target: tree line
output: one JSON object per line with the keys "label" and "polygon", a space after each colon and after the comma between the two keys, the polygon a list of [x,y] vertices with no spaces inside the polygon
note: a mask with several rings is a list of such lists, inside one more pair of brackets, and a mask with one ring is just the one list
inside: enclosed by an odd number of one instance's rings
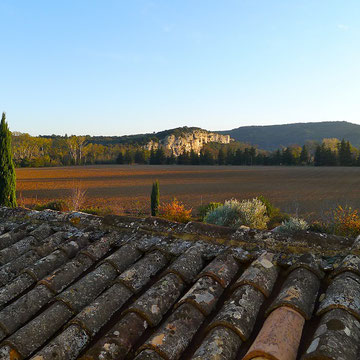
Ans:
{"label": "tree line", "polygon": [[281,148],[275,151],[265,151],[244,143],[234,142],[227,144],[211,143],[205,144],[199,154],[193,151],[186,152],[176,157],[172,152],[161,148],[149,151],[142,145],[134,143],[130,144],[102,144],[94,142],[94,138],[87,136],[65,136],[33,137],[28,134],[14,133],[12,137],[12,147],[15,165],[19,167],[39,167],[98,164],[151,164],[210,165],[301,165],[328,166],[360,166],[360,151],[351,145],[349,141],[334,139],[325,139],[320,143],[314,142],[308,142],[301,147],[296,145]]}

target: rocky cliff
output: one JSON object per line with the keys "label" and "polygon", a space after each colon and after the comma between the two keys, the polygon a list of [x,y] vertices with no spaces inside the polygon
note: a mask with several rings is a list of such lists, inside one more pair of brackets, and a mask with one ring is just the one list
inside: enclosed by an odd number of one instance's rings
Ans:
{"label": "rocky cliff", "polygon": [[223,135],[216,133],[209,132],[205,130],[200,129],[196,129],[188,132],[183,132],[179,134],[170,134],[166,136],[158,141],[151,140],[144,146],[148,150],[157,149],[161,147],[166,151],[170,153],[173,152],[175,156],[179,156],[181,154],[185,152],[190,152],[192,149],[195,153],[199,154],[205,143],[214,142],[226,144],[230,143],[231,140],[230,135]]}

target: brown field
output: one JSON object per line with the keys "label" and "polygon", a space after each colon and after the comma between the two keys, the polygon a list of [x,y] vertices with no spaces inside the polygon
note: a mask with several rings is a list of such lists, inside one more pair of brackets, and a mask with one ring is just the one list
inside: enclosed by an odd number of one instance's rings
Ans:
{"label": "brown field", "polygon": [[148,212],[151,184],[156,178],[160,181],[161,202],[168,202],[175,197],[189,207],[196,209],[198,205],[213,201],[223,201],[232,197],[240,199],[251,198],[261,194],[265,196],[284,211],[309,216],[317,216],[338,204],[348,204],[354,207],[360,207],[360,168],[325,167],[321,168],[307,167],[255,167],[233,166],[155,166],[100,165],[96,166],[63,167],[55,168],[25,168],[17,169],[17,183],[19,203],[26,206],[51,200],[70,197],[71,189],[80,186],[87,191],[87,206],[108,206],[118,213],[127,212],[136,213],[138,209]]}

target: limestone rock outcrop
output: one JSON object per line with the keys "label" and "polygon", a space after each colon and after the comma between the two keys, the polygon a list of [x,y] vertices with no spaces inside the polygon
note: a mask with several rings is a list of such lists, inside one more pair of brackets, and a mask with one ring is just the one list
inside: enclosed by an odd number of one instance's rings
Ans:
{"label": "limestone rock outcrop", "polygon": [[193,130],[188,132],[184,132],[179,135],[171,134],[158,141],[151,140],[145,145],[145,149],[150,150],[155,150],[161,147],[166,151],[170,153],[173,152],[174,156],[178,156],[185,152],[190,152],[192,149],[195,153],[199,154],[204,145],[204,144],[212,142],[227,144],[231,141],[230,135],[222,135],[217,133],[209,132],[205,130],[200,129],[198,130]]}

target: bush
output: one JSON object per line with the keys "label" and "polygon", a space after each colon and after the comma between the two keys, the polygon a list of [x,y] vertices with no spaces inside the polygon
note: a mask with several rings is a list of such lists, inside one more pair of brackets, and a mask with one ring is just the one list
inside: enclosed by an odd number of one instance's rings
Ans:
{"label": "bush", "polygon": [[191,221],[191,215],[192,209],[185,209],[185,206],[180,202],[176,199],[174,199],[171,203],[165,204],[159,206],[159,214],[160,216],[169,220],[184,223]]}
{"label": "bush", "polygon": [[80,211],[88,214],[102,216],[109,215],[113,214],[113,210],[109,207],[101,208],[103,207],[87,207],[89,208],[85,208],[78,210]]}
{"label": "bush", "polygon": [[250,200],[244,200],[240,202],[235,199],[225,201],[224,205],[218,207],[207,214],[204,220],[207,223],[236,228],[240,227],[242,225],[248,226],[252,228],[265,229],[269,218],[266,213],[266,206],[257,198]]}
{"label": "bush", "polygon": [[59,211],[68,211],[68,206],[67,201],[59,199],[61,200],[56,200],[43,204],[39,204],[35,205],[34,209],[40,211],[47,209]]}
{"label": "bush", "polygon": [[218,202],[211,202],[205,205],[201,205],[198,209],[198,213],[201,220],[202,221],[204,221],[205,218],[208,213],[223,205],[222,203]]}
{"label": "bush", "polygon": [[332,224],[318,221],[314,221],[310,224],[309,229],[311,231],[321,233],[334,233],[334,230]]}
{"label": "bush", "polygon": [[282,222],[282,224],[276,229],[280,232],[289,233],[293,233],[299,231],[304,231],[309,229],[309,227],[308,223],[304,220],[299,218],[293,217],[289,218],[291,219]]}
{"label": "bush", "polygon": [[334,233],[338,235],[344,236],[357,237],[360,233],[360,216],[358,210],[352,208],[348,206],[343,207],[339,205],[333,212],[333,223]]}
{"label": "bush", "polygon": [[290,219],[289,215],[285,213],[282,213],[279,208],[275,207],[268,199],[261,195],[257,198],[266,206],[266,211],[268,218],[269,216],[268,228],[270,229],[274,228],[278,226],[283,222]]}

